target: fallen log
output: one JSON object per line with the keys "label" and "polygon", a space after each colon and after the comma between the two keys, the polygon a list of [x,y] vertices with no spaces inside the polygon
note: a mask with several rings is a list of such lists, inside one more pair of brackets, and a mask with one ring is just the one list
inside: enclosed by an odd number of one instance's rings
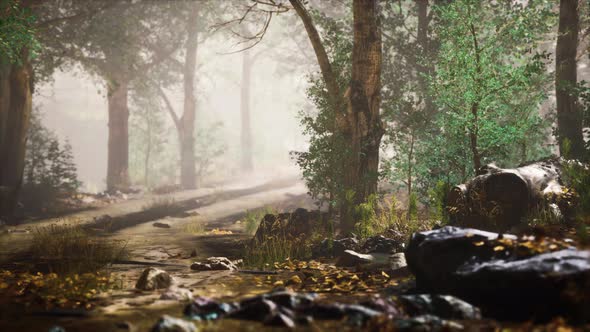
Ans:
{"label": "fallen log", "polygon": [[474,178],[467,182],[453,187],[447,197],[447,210],[450,216],[451,224],[459,226],[498,231],[506,231],[517,225],[530,214],[541,210],[555,219],[564,219],[570,212],[573,201],[573,195],[564,186],[561,178],[562,160],[556,158],[536,162],[513,169],[504,169],[491,164],[482,167]]}

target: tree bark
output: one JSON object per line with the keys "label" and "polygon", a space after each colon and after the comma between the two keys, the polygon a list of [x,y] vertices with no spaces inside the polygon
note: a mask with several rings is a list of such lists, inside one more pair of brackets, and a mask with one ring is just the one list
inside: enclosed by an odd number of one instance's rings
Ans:
{"label": "tree bark", "polygon": [[252,61],[250,51],[244,51],[242,55],[242,70],[241,93],[240,107],[241,111],[241,167],[242,171],[248,173],[253,171],[252,139],[250,116],[250,93],[251,77]]}
{"label": "tree bark", "polygon": [[197,13],[195,10],[191,15],[187,23],[187,35],[186,50],[184,66],[184,100],[183,113],[180,119],[179,135],[180,141],[181,185],[183,189],[195,189],[197,186],[195,146],[195,128],[196,108],[195,85],[196,62],[198,43],[198,36]]}
{"label": "tree bark", "polygon": [[[22,54],[22,64],[10,64],[6,63],[0,64],[0,217],[11,220],[16,206],[23,178],[26,141],[27,134],[32,108],[33,75],[33,71],[28,59],[28,49],[23,49]],[[0,59],[3,63],[7,59]]]}
{"label": "tree bark", "polygon": [[129,147],[128,124],[129,115],[128,102],[128,81],[125,79],[116,79],[108,83],[108,112],[109,116],[108,153],[107,178],[107,192],[123,191],[127,191],[129,187],[128,164]]}
{"label": "tree bark", "polygon": [[309,13],[300,0],[289,0],[300,18],[305,28],[317,58],[324,81],[326,85],[332,106],[335,111],[338,115],[343,103],[343,100],[341,91],[326,51],[322,43],[322,41]]}
{"label": "tree bark", "polygon": [[[348,104],[347,119],[348,127],[344,134],[349,143],[351,151],[351,159],[346,167],[344,180],[346,189],[354,191],[354,198],[352,202],[355,206],[366,201],[369,196],[377,192],[380,141],[384,132],[380,116],[382,45],[378,4],[378,0],[353,0],[354,34],[352,57],[352,74]],[[354,224],[354,212],[348,204],[344,204],[341,213],[342,228],[345,233],[353,230]]]}
{"label": "tree bark", "polygon": [[576,96],[572,93],[572,89],[577,83],[577,67],[576,54],[578,43],[579,17],[577,0],[560,0],[560,6],[558,36],[556,50],[556,72],[555,77],[557,110],[558,138],[557,136],[561,154],[564,154],[565,141],[569,141],[569,155],[566,157],[577,158],[582,158],[584,151],[584,144],[582,130],[582,114],[578,105]]}
{"label": "tree bark", "polygon": [[428,32],[430,21],[428,14],[429,0],[416,0],[418,18],[417,41],[419,48],[419,58],[416,62],[418,74],[418,80],[423,100],[424,100],[424,112],[429,116],[433,115],[435,107],[431,96],[428,90],[428,85],[427,78],[424,76],[431,74],[433,69],[430,64],[429,57],[433,51],[429,41]]}

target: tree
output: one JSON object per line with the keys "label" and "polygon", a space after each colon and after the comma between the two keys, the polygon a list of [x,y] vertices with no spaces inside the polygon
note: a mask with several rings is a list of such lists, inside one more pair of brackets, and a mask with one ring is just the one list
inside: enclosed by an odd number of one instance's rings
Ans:
{"label": "tree", "polygon": [[0,218],[12,218],[22,182],[24,166],[26,145],[26,137],[32,106],[33,72],[30,60],[34,53],[37,43],[34,30],[35,20],[30,11],[31,1],[16,1],[11,0],[0,2],[0,128]]}
{"label": "tree", "polygon": [[514,2],[498,3],[469,0],[460,0],[437,8],[441,23],[436,26],[436,32],[441,42],[436,71],[431,82],[437,105],[441,110],[437,118],[437,124],[442,130],[438,133],[430,133],[422,155],[430,170],[445,168],[442,173],[452,182],[465,180],[467,176],[477,173],[484,164],[492,162],[513,166],[515,162],[523,162],[543,150],[538,148],[543,142],[537,138],[547,133],[547,123],[538,114],[538,105],[546,96],[547,77],[545,68],[546,54],[534,52],[536,42],[549,30],[552,16],[550,1],[532,1],[525,5]]}
{"label": "tree", "polygon": [[577,54],[579,23],[578,4],[578,0],[561,0],[559,8],[559,22],[557,43],[556,50],[556,61],[555,82],[557,109],[557,137],[562,155],[568,150],[568,157],[575,158],[582,158],[584,151],[584,143],[582,131],[583,125],[583,118],[574,89],[577,84]]}
{"label": "tree", "polygon": [[70,17],[81,18],[77,13],[86,11],[82,8],[89,7],[95,9],[92,16],[81,19],[64,20],[55,22],[50,29],[45,29],[43,33],[48,55],[54,57],[48,61],[67,65],[66,58],[71,63],[79,63],[89,72],[104,80],[107,91],[109,126],[107,173],[107,191],[126,190],[129,185],[128,169],[129,165],[129,107],[128,102],[130,90],[138,79],[144,79],[147,74],[177,50],[182,36],[177,34],[179,21],[172,14],[179,4],[172,2],[163,3],[116,1],[79,1],[69,0],[47,7]]}
{"label": "tree", "polygon": [[[367,201],[368,197],[377,192],[377,182],[379,174],[379,152],[384,131],[380,114],[381,92],[381,72],[382,54],[380,16],[378,0],[353,0],[354,33],[352,55],[352,72],[349,93],[345,96],[349,98],[344,131],[344,136],[351,149],[350,158],[345,170],[345,190],[354,192],[354,205],[358,205]],[[354,223],[354,216],[345,202],[341,211],[342,228],[345,232],[353,229]]]}

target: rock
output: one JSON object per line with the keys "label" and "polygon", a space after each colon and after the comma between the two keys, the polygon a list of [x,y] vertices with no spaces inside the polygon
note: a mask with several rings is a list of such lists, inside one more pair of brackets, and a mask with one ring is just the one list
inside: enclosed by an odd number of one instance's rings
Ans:
{"label": "rock", "polygon": [[339,320],[346,317],[354,321],[360,321],[364,324],[368,320],[377,316],[382,315],[382,313],[362,305],[335,303],[315,303],[300,310],[302,313],[315,319],[322,320]]}
{"label": "rock", "polygon": [[228,315],[229,318],[248,320],[263,322],[270,317],[276,315],[278,312],[278,306],[273,302],[269,300],[260,298],[259,300],[249,302],[243,305],[237,310],[233,312]]}
{"label": "rock", "polygon": [[399,305],[390,298],[385,298],[378,296],[373,298],[368,301],[362,302],[361,305],[374,310],[382,313],[390,318],[394,318],[401,315],[399,308],[398,310]]}
{"label": "rock", "polygon": [[166,271],[151,267],[144,270],[141,275],[137,282],[135,287],[140,290],[149,291],[159,289],[163,289],[168,288],[175,283],[174,278],[169,275]]}
{"label": "rock", "polygon": [[[500,234],[471,229],[465,229],[451,226],[447,226],[436,230],[421,232],[413,234],[405,254],[408,266],[411,271],[416,277],[416,282],[418,287],[428,292],[434,291],[440,293],[448,293],[448,285],[453,283],[453,274],[459,267],[468,262],[478,262],[490,260],[495,255],[499,255],[493,249],[487,246],[477,246],[478,243],[497,239]],[[503,235],[503,238],[516,239],[513,235]],[[505,252],[499,254],[505,255]]]}
{"label": "rock", "polygon": [[214,320],[220,318],[229,314],[237,310],[240,305],[233,303],[219,303],[208,298],[198,297],[185,307],[184,311],[184,315],[197,320]]}
{"label": "rock", "polygon": [[268,239],[273,237],[279,234],[289,239],[296,239],[311,235],[315,227],[321,222],[327,220],[327,213],[314,211],[310,212],[305,209],[299,208],[292,213],[268,214],[263,217],[253,239],[252,240],[254,244],[259,244],[263,243]]}
{"label": "rock", "polygon": [[288,290],[280,290],[243,300],[240,304],[243,305],[247,305],[251,302],[255,302],[264,299],[270,300],[278,305],[283,308],[287,308],[292,310],[305,306],[311,305],[317,298],[317,294],[311,293],[298,293]]}
{"label": "rock", "polygon": [[[444,227],[437,230],[414,234],[406,252],[409,269],[415,274],[418,288],[431,293],[454,295],[479,307],[484,315],[500,319],[520,320],[539,319],[550,319],[557,316],[563,316],[575,321],[587,321],[590,316],[590,252],[570,248],[560,249],[561,242],[536,241],[524,241],[511,236],[454,227]],[[539,254],[535,248],[551,242],[548,247],[559,250]]]}
{"label": "rock", "polygon": [[271,316],[267,318],[264,322],[265,325],[277,327],[294,328],[295,326],[295,322],[293,316],[290,316],[284,313],[278,313],[276,314]]}
{"label": "rock", "polygon": [[444,320],[436,316],[430,315],[421,315],[423,316],[418,316],[407,319],[397,320],[394,324],[393,330],[398,331],[426,332],[435,331],[463,331],[464,329],[463,325],[455,322]]}
{"label": "rock", "polygon": [[168,224],[159,222],[157,222],[153,224],[154,227],[159,228],[170,228],[172,227]]}
{"label": "rock", "polygon": [[405,254],[403,253],[396,253],[394,254],[389,256],[389,261],[391,270],[396,270],[407,267],[407,263],[406,261]]}
{"label": "rock", "polygon": [[590,321],[590,251],[583,251],[572,249],[568,249],[544,254],[516,261],[495,260],[478,264],[471,264],[463,266],[455,273],[458,286],[454,293],[480,306],[485,314],[501,319],[519,320],[538,319],[548,319],[558,316],[567,317],[572,321],[585,323]]}
{"label": "rock", "polygon": [[193,249],[190,254],[190,257],[193,258],[197,256],[197,252],[196,249]]}
{"label": "rock", "polygon": [[466,302],[450,295],[432,295],[424,294],[422,295],[408,295],[400,296],[399,299],[406,311],[410,316],[433,315],[444,319],[465,320],[473,320],[481,318],[480,310]]}
{"label": "rock", "polygon": [[375,257],[369,254],[361,254],[351,250],[345,250],[343,254],[338,258],[337,265],[342,266],[354,266],[366,264],[369,264],[375,261]]}
{"label": "rock", "polygon": [[191,291],[189,289],[172,286],[163,292],[160,298],[162,300],[168,300],[183,301],[192,300],[193,296]]}
{"label": "rock", "polygon": [[163,315],[160,319],[156,325],[151,329],[151,332],[196,332],[197,330],[196,326],[191,322],[176,318],[167,315]]}
{"label": "rock", "polygon": [[210,257],[204,262],[195,262],[190,266],[191,270],[202,271],[227,270],[234,271],[238,269],[236,265],[237,261],[232,261],[225,257]]}
{"label": "rock", "polygon": [[342,255],[345,250],[357,250],[359,245],[358,239],[354,238],[345,238],[341,239],[333,240],[327,238],[318,244],[317,244],[312,247],[312,255],[314,258],[327,257],[338,257]]}
{"label": "rock", "polygon": [[63,327],[59,326],[53,326],[49,328],[48,332],[66,332],[66,331]]}
{"label": "rock", "polygon": [[388,238],[382,235],[379,235],[368,238],[363,245],[361,251],[368,253],[396,253],[404,251],[404,242],[398,239]]}

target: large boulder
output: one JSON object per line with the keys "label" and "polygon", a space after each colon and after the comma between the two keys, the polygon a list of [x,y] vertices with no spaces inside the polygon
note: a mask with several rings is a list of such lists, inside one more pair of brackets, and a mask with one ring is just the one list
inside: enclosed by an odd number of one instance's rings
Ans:
{"label": "large boulder", "polygon": [[560,171],[564,161],[560,159],[551,159],[525,165],[514,169],[504,169],[491,164],[484,166],[478,170],[476,177],[465,183],[452,188],[447,197],[447,208],[453,223],[458,226],[499,231],[506,231],[519,224],[528,213],[536,209],[546,209],[554,214],[557,219],[569,215],[573,201],[573,197],[570,191],[565,191],[560,175]]}
{"label": "large boulder", "polygon": [[437,230],[413,234],[405,256],[410,270],[415,274],[418,289],[433,293],[453,295],[480,307],[484,315],[502,319],[526,320],[531,319],[547,319],[557,316],[566,316],[575,321],[586,320],[590,317],[590,252],[570,248],[567,242],[550,239],[536,239],[529,237],[517,238],[513,236],[453,227],[445,227]]}
{"label": "large boulder", "polygon": [[320,221],[327,220],[327,214],[325,213],[314,211],[308,211],[302,208],[298,208],[293,213],[268,214],[263,217],[253,239],[253,242],[258,244],[263,243],[270,238],[274,238],[278,235],[294,240],[311,235],[315,226],[317,226]]}

